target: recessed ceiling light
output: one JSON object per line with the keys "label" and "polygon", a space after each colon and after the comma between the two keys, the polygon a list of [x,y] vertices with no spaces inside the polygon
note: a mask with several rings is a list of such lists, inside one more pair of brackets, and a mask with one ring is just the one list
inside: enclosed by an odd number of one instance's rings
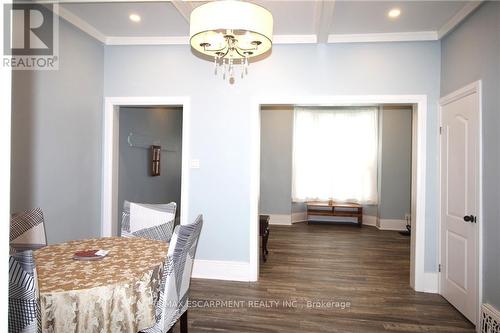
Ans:
{"label": "recessed ceiling light", "polygon": [[130,20],[134,22],[139,22],[141,21],[141,17],[137,14],[130,14],[129,17]]}
{"label": "recessed ceiling light", "polygon": [[391,9],[388,13],[388,16],[391,18],[396,18],[400,16],[401,12],[401,10],[397,8],[395,8]]}

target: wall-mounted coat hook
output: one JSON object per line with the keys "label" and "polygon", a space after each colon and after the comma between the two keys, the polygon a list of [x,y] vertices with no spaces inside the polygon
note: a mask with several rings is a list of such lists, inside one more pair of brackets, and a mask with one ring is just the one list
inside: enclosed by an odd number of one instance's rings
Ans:
{"label": "wall-mounted coat hook", "polygon": [[177,152],[178,150],[177,145],[170,145],[164,141],[163,143],[158,139],[153,138],[145,135],[141,135],[136,133],[130,132],[127,139],[128,143],[130,147],[140,148],[151,149],[152,146],[159,146],[161,150],[169,152]]}

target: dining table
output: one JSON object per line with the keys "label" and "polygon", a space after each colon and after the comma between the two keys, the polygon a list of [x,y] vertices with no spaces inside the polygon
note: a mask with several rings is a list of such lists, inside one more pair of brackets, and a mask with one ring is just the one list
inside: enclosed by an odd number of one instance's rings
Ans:
{"label": "dining table", "polygon": [[[161,282],[161,276],[168,248],[168,242],[139,238],[107,237],[94,239],[78,240],[46,246],[34,252],[40,298],[40,305],[42,317],[42,331],[59,333],[86,332],[125,332],[136,333],[155,324],[155,307]],[[106,250],[109,254],[98,260],[77,260],[73,257],[77,251]]]}

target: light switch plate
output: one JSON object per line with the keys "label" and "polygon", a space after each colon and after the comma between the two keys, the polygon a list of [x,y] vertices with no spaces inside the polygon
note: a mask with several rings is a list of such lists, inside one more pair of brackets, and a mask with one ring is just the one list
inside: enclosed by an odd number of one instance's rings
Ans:
{"label": "light switch plate", "polygon": [[200,167],[200,160],[198,159],[191,159],[190,162],[190,168],[193,169],[199,169]]}

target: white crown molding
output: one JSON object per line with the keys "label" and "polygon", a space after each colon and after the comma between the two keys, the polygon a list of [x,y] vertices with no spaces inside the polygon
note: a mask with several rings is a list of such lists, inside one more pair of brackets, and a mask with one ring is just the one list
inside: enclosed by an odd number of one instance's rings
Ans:
{"label": "white crown molding", "polygon": [[[150,36],[138,37],[116,36],[109,36],[105,38],[105,45],[189,45],[189,36],[162,36],[158,37]],[[273,44],[316,44],[316,35],[275,35],[273,38]]]}
{"label": "white crown molding", "polygon": [[58,6],[58,14],[59,16],[75,26],[92,37],[103,43],[107,42],[106,41],[106,36],[86,21],[77,16],[62,6]]}
{"label": "white crown molding", "polygon": [[310,35],[274,35],[273,38],[273,43],[276,44],[313,44],[317,43],[317,36],[313,34],[308,34]]}
{"label": "white crown molding", "polygon": [[477,8],[481,5],[483,1],[473,1],[468,3],[455,15],[439,29],[437,33],[438,39],[442,38],[450,32],[464,20],[468,16]]}
{"label": "white crown molding", "polygon": [[[135,3],[139,2],[146,3],[150,2],[150,3],[171,1],[173,0],[139,0],[141,1],[135,0],[28,0],[24,2],[32,2],[42,4],[63,4],[86,3]],[[183,2],[195,2],[193,3],[201,2],[205,2],[208,0],[180,0]],[[16,1],[22,2],[22,0],[13,0]],[[13,2],[12,0],[8,1]]]}
{"label": "white crown molding", "polygon": [[433,41],[438,40],[437,32],[433,31],[423,31],[419,32],[412,32],[390,33],[380,33],[358,34],[330,34],[328,37],[328,43],[351,43],[374,42],[394,42],[417,41]]}
{"label": "white crown molding", "polygon": [[189,45],[189,37],[185,36],[161,36],[157,37],[153,36],[136,37],[120,36],[107,36],[105,42],[106,45]]}

